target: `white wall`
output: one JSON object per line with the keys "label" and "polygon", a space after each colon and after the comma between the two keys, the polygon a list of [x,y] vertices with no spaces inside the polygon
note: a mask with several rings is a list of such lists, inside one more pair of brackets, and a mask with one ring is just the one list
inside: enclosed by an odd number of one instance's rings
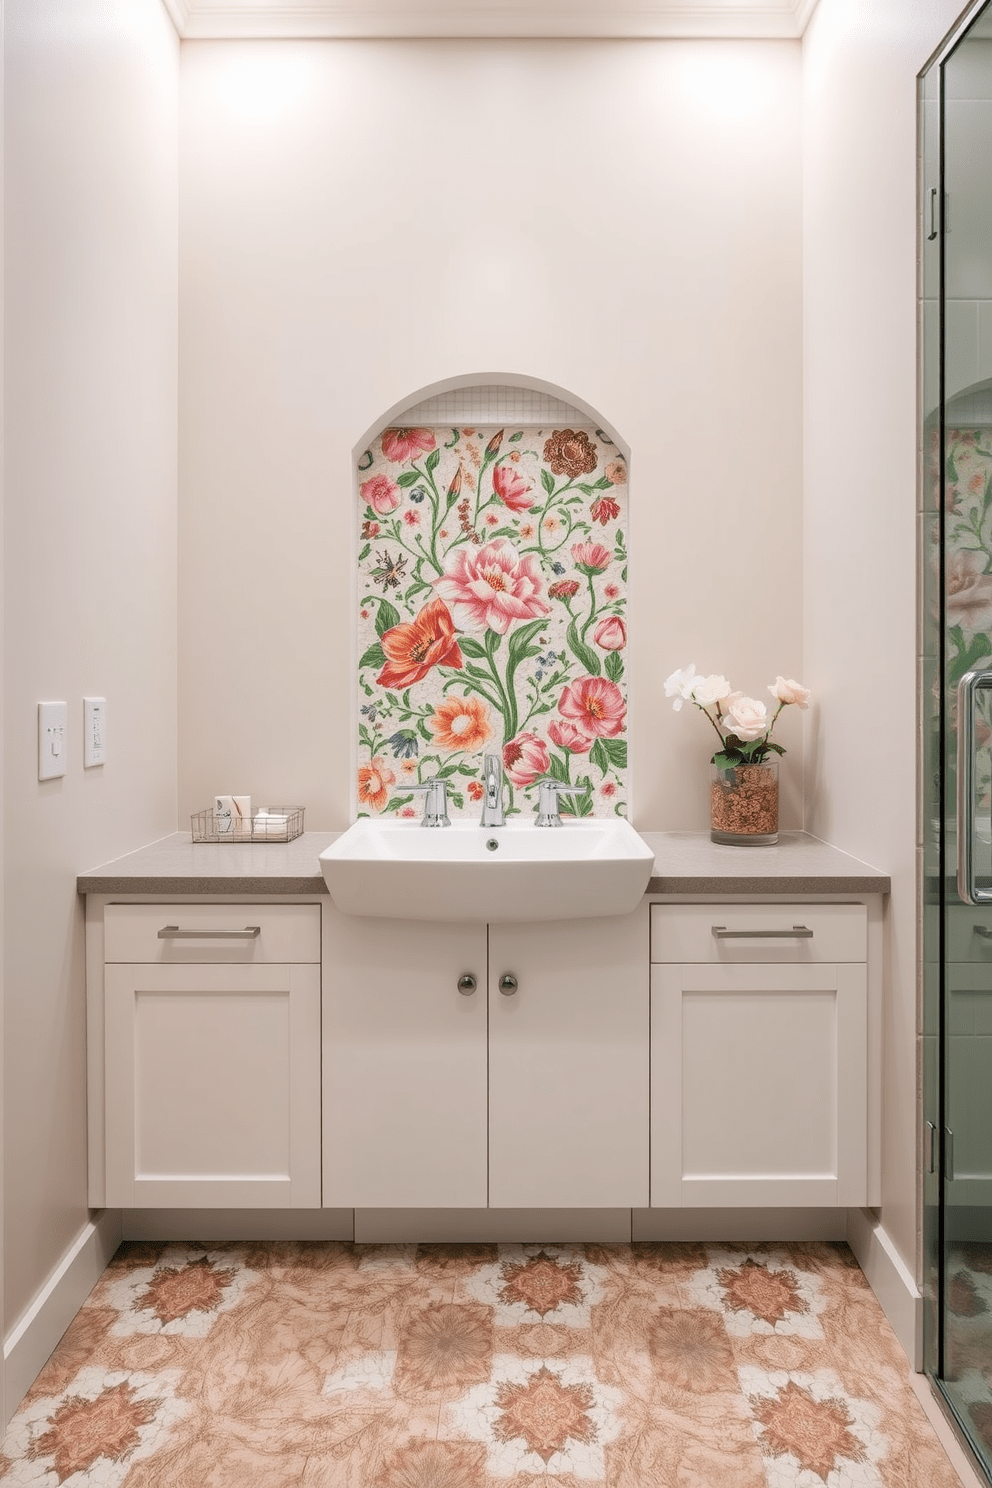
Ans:
{"label": "white wall", "polygon": [[820,0],[803,43],[804,337],[804,589],[805,679],[822,701],[807,746],[807,827],[816,834],[891,873],[893,885],[888,928],[884,1016],[883,1225],[912,1273],[916,1268],[916,811],[916,113],[916,75],[956,18],[958,0]]}
{"label": "white wall", "polygon": [[[76,872],[174,829],[176,806],[177,87],[179,42],[159,0],[6,0],[6,171],[5,304],[6,960],[5,1332],[12,1326],[86,1223],[83,937],[75,886]],[[36,703],[45,698],[69,703],[68,773],[62,781],[37,782]],[[82,695],[108,697],[108,763],[83,774]]]}
{"label": "white wall", "polygon": [[[801,676],[801,422],[799,44],[787,42],[492,42],[195,43],[182,47],[180,674],[180,807],[183,818],[223,790],[306,803],[310,827],[341,828],[349,817],[354,446],[374,422],[426,386],[466,373],[516,372],[573,393],[608,419],[631,448],[631,758],[635,821],[644,828],[703,828],[707,823],[706,762],[712,745],[703,719],[672,713],[660,681],[689,660],[756,691],[781,673]],[[802,763],[798,720],[785,719],[787,825],[800,825]]]}

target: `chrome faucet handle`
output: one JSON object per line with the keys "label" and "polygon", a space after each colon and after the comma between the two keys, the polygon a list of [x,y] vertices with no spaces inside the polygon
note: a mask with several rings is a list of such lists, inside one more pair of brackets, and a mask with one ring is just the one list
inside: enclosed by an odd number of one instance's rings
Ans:
{"label": "chrome faucet handle", "polygon": [[535,825],[539,827],[559,827],[563,825],[560,817],[558,798],[562,795],[579,796],[585,793],[585,786],[571,786],[552,777],[541,777],[533,783],[539,788],[538,812]]}
{"label": "chrome faucet handle", "polygon": [[483,828],[500,827],[505,826],[505,819],[503,801],[503,773],[502,762],[498,754],[490,753],[484,755],[483,764],[483,803],[480,824]]}
{"label": "chrome faucet handle", "polygon": [[424,814],[421,823],[422,827],[441,827],[450,826],[450,819],[447,813],[447,780],[434,777],[427,782],[409,784],[406,789],[413,792],[425,792]]}

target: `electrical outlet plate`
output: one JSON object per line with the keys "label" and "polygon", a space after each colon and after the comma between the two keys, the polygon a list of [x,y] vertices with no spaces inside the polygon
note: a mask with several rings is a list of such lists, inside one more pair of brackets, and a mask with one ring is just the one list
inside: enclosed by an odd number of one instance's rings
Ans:
{"label": "electrical outlet plate", "polygon": [[66,702],[43,702],[38,704],[38,780],[42,781],[63,776],[66,772],[66,752],[67,706]]}
{"label": "electrical outlet plate", "polygon": [[104,764],[106,759],[106,699],[99,697],[84,697],[84,769]]}

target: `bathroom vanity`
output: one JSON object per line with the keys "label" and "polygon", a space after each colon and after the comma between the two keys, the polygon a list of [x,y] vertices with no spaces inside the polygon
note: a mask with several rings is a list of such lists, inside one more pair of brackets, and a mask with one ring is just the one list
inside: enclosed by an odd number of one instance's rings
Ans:
{"label": "bathroom vanity", "polygon": [[714,847],[703,834],[644,834],[656,857],[648,892],[632,914],[541,923],[441,923],[345,915],[329,899],[317,861],[333,834],[308,833],[291,844],[195,845],[182,833],[79,877],[87,924],[90,1204],[128,1209],[287,1209],[481,1211],[845,1207],[878,1203],[880,948],[886,876],[798,832],[760,851]]}

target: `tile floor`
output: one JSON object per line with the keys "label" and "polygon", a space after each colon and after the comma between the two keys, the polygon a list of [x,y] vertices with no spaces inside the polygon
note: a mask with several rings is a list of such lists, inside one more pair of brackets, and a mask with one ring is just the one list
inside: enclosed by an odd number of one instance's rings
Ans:
{"label": "tile floor", "polygon": [[992,1454],[992,1244],[975,1242],[954,1244],[948,1256],[946,1352],[947,1392],[985,1450]]}
{"label": "tile floor", "polygon": [[261,1244],[196,1245],[123,1245],[14,1417],[2,1446],[0,1483],[24,1488],[436,1488],[880,1488],[957,1488],[959,1482],[909,1385],[905,1358],[850,1251],[842,1244],[429,1245]]}

